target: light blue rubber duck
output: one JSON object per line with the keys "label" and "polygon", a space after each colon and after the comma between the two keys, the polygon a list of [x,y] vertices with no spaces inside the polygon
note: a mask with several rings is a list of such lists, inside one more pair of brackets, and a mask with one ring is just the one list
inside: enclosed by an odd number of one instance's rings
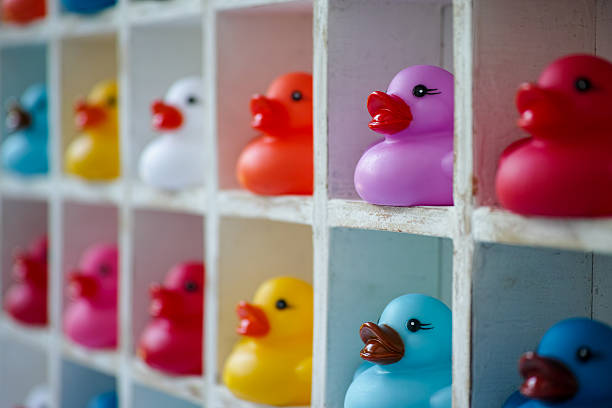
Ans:
{"label": "light blue rubber duck", "polygon": [[522,356],[519,363],[519,371],[525,380],[519,391],[510,396],[502,407],[507,408],[612,408],[612,328],[603,323],[585,318],[572,318],[557,323],[544,335],[536,352],[529,352]]}
{"label": "light blue rubber duck", "polygon": [[85,408],[118,408],[118,400],[117,395],[115,391],[109,391],[111,392],[106,392],[98,395],[91,399]]}
{"label": "light blue rubber duck", "polygon": [[13,172],[28,176],[46,174],[48,170],[48,154],[47,150],[48,134],[47,103],[47,93],[44,85],[39,84],[28,87],[22,96],[19,102],[15,101],[9,104],[6,120],[6,128],[10,134],[2,144],[1,153],[2,163],[4,168]]}
{"label": "light blue rubber duck", "polygon": [[359,354],[366,362],[358,369],[345,397],[344,408],[450,408],[450,399],[452,340],[452,315],[450,309],[440,301],[430,296],[419,294],[407,294],[394,299],[386,306],[377,324],[370,322],[363,324],[360,329],[360,336],[365,345]]}

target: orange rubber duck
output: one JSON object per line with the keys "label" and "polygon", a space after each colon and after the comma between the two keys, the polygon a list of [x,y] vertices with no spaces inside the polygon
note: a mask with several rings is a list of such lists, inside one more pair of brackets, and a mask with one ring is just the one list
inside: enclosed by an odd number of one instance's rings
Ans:
{"label": "orange rubber duck", "polygon": [[262,133],[246,146],[239,157],[237,165],[237,178],[246,189],[261,195],[311,195],[313,191],[313,147],[312,74],[296,72],[283,75],[275,79],[270,86],[265,96],[257,94],[252,97],[250,107],[253,117],[251,126]]}

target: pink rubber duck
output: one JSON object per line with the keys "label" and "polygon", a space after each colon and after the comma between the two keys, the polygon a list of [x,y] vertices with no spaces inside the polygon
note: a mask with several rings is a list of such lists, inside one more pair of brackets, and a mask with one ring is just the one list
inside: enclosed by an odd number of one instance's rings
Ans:
{"label": "pink rubber duck", "polygon": [[145,363],[154,368],[172,375],[200,375],[202,371],[203,323],[203,314],[205,267],[201,262],[189,262],[175,265],[168,273],[163,285],[155,284],[151,287],[151,301],[150,312],[153,318],[142,334],[138,350],[139,355]]}
{"label": "pink rubber duck", "polygon": [[354,178],[355,188],[361,198],[372,204],[398,206],[439,205],[444,206],[453,205],[452,189],[453,157],[454,82],[452,73],[436,66],[416,65],[407,68],[399,72],[390,83],[387,93],[378,91],[372,93],[367,99],[367,108],[372,117],[368,127],[378,133],[383,134],[385,138],[372,146],[363,154],[356,167]]}
{"label": "pink rubber duck", "polygon": [[97,349],[108,349],[115,348],[117,344],[117,295],[119,270],[118,269],[118,250],[115,244],[97,244],[88,248],[84,253],[79,264],[79,269],[70,275],[69,289],[72,299],[67,307],[64,317],[64,333],[75,342],[88,348]]}
{"label": "pink rubber duck", "polygon": [[582,217],[612,216],[612,64],[604,59],[590,55],[571,55],[556,60],[544,70],[536,84],[523,84],[517,93],[516,102],[520,115],[518,125],[533,136],[516,141],[506,149],[501,157],[496,178],[496,191],[501,204],[511,211],[526,215]]}
{"label": "pink rubber duck", "polygon": [[13,274],[15,282],[7,291],[4,308],[11,317],[22,324],[36,326],[43,326],[47,324],[47,260],[48,244],[47,237],[43,236],[32,243],[28,251],[17,252],[13,266]]}

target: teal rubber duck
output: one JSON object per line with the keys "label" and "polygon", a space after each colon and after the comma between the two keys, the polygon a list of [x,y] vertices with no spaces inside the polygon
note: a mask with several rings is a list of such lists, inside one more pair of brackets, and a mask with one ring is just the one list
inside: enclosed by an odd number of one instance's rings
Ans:
{"label": "teal rubber duck", "polygon": [[450,309],[439,300],[423,294],[407,294],[392,300],[385,308],[377,324],[370,322],[364,323],[360,329],[360,336],[365,345],[359,355],[366,361],[357,371],[345,397],[344,408],[451,408],[450,388],[452,381],[451,373],[452,337],[452,315]]}
{"label": "teal rubber duck", "polygon": [[88,403],[86,408],[118,408],[118,399],[117,395],[115,391],[110,391],[98,395],[91,399]]}
{"label": "teal rubber duck", "polygon": [[45,85],[37,84],[27,88],[19,101],[10,102],[7,108],[6,128],[10,135],[3,142],[0,154],[4,168],[12,172],[26,176],[40,175],[48,173],[48,154],[47,150],[48,140],[47,95]]}

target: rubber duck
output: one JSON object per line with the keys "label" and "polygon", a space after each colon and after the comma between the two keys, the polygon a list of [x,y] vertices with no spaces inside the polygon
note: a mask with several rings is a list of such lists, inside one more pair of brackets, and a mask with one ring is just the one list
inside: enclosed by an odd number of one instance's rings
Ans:
{"label": "rubber duck", "polygon": [[198,375],[202,374],[203,315],[205,271],[204,265],[200,262],[188,262],[174,266],[168,273],[163,286],[158,284],[153,285],[150,290],[152,300],[150,311],[153,319],[145,329],[141,337],[138,352],[142,360],[151,367],[172,375]]}
{"label": "rubber duck", "polygon": [[453,163],[454,78],[451,73],[437,66],[417,65],[403,69],[395,76],[389,85],[387,92],[376,91],[370,94],[367,100],[367,108],[372,118],[369,124],[371,130],[384,135],[383,139],[373,145],[362,155],[355,169],[354,178],[355,189],[362,199],[373,204],[395,206],[412,206],[427,205],[448,206],[453,205],[452,187]]}
{"label": "rubber duck", "polygon": [[584,318],[571,318],[557,323],[544,334],[536,352],[528,352],[521,357],[519,364],[519,372],[525,380],[520,389],[506,401],[503,408],[607,408],[612,406],[612,390],[610,379],[612,368],[612,328],[604,323]]}
{"label": "rubber duck", "polygon": [[556,60],[543,71],[536,84],[522,84],[517,94],[516,103],[520,116],[518,126],[532,135],[510,145],[502,154],[496,177],[496,192],[502,207],[519,214],[558,217],[595,217],[612,215],[612,116],[609,111],[612,104],[612,64],[604,59],[590,55],[571,55]]}
{"label": "rubber duck", "polygon": [[47,255],[48,243],[45,235],[32,243],[28,251],[18,252],[15,256],[12,273],[15,281],[7,291],[4,306],[8,314],[19,323],[34,326],[43,326],[47,324]]}
{"label": "rubber duck", "polygon": [[440,406],[439,398],[444,399],[439,393],[448,394],[448,388],[451,384],[451,343],[452,321],[450,309],[439,300],[423,294],[407,294],[392,300],[385,308],[377,324],[372,322],[364,323],[360,329],[360,336],[365,345],[359,354],[366,362],[357,372],[345,396],[344,408],[427,408]]}
{"label": "rubber duck", "polygon": [[92,14],[97,13],[105,9],[109,8],[113,6],[117,3],[117,0],[61,0],[62,5],[65,10],[73,13],[84,14]]}
{"label": "rubber duck", "polygon": [[117,117],[118,103],[118,91],[116,82],[112,80],[102,82],[94,86],[86,101],[79,101],[75,107],[75,119],[76,125],[83,133],[68,145],[65,157],[66,165],[66,172],[90,180],[99,181],[110,180],[119,177],[120,172],[119,155],[118,121]]}
{"label": "rubber duck", "polygon": [[205,150],[203,128],[203,99],[202,95],[203,85],[201,79],[196,77],[190,77],[179,80],[171,86],[163,101],[159,100],[152,103],[153,127],[164,134],[150,143],[144,150],[140,158],[139,171],[141,179],[146,183],[154,187],[164,190],[176,191],[200,185],[204,183],[205,165],[202,156]]}
{"label": "rubber duck", "polygon": [[91,399],[87,404],[86,408],[118,408],[118,399],[116,391],[110,391],[98,395]]}
{"label": "rubber duck", "polygon": [[48,153],[47,149],[48,133],[47,106],[47,94],[45,86],[41,84],[29,86],[22,96],[20,102],[15,101],[9,102],[6,123],[7,130],[10,134],[2,144],[1,152],[3,168],[25,176],[45,174],[48,172]]}
{"label": "rubber duck", "polygon": [[39,385],[33,388],[28,394],[23,405],[14,408],[51,408],[51,395],[48,386],[45,384]]}
{"label": "rubber duck", "polygon": [[265,195],[311,195],[313,191],[313,141],[312,74],[296,72],[280,76],[272,82],[265,96],[258,94],[253,96],[250,103],[250,109],[253,117],[251,126],[262,134],[251,141],[243,150],[237,162],[237,176],[240,183],[247,189],[256,194]]}
{"label": "rubber duck", "polygon": [[264,282],[257,290],[252,303],[240,302],[236,309],[240,322],[237,332],[243,337],[236,345],[225,363],[223,374],[223,380],[229,390],[239,398],[257,403],[277,406],[310,405],[312,360],[313,302],[313,291],[311,285],[301,280],[290,277],[280,277]]}
{"label": "rubber duck", "polygon": [[88,248],[83,254],[79,264],[79,269],[71,274],[69,278],[69,291],[72,298],[65,312],[63,325],[65,334],[76,343],[91,349],[106,349],[115,348],[117,344],[117,310],[118,266],[118,250],[115,244],[97,244]]}
{"label": "rubber duck", "polygon": [[18,24],[27,24],[39,19],[44,18],[46,14],[46,5],[45,0],[2,0],[2,19],[6,22]]}

